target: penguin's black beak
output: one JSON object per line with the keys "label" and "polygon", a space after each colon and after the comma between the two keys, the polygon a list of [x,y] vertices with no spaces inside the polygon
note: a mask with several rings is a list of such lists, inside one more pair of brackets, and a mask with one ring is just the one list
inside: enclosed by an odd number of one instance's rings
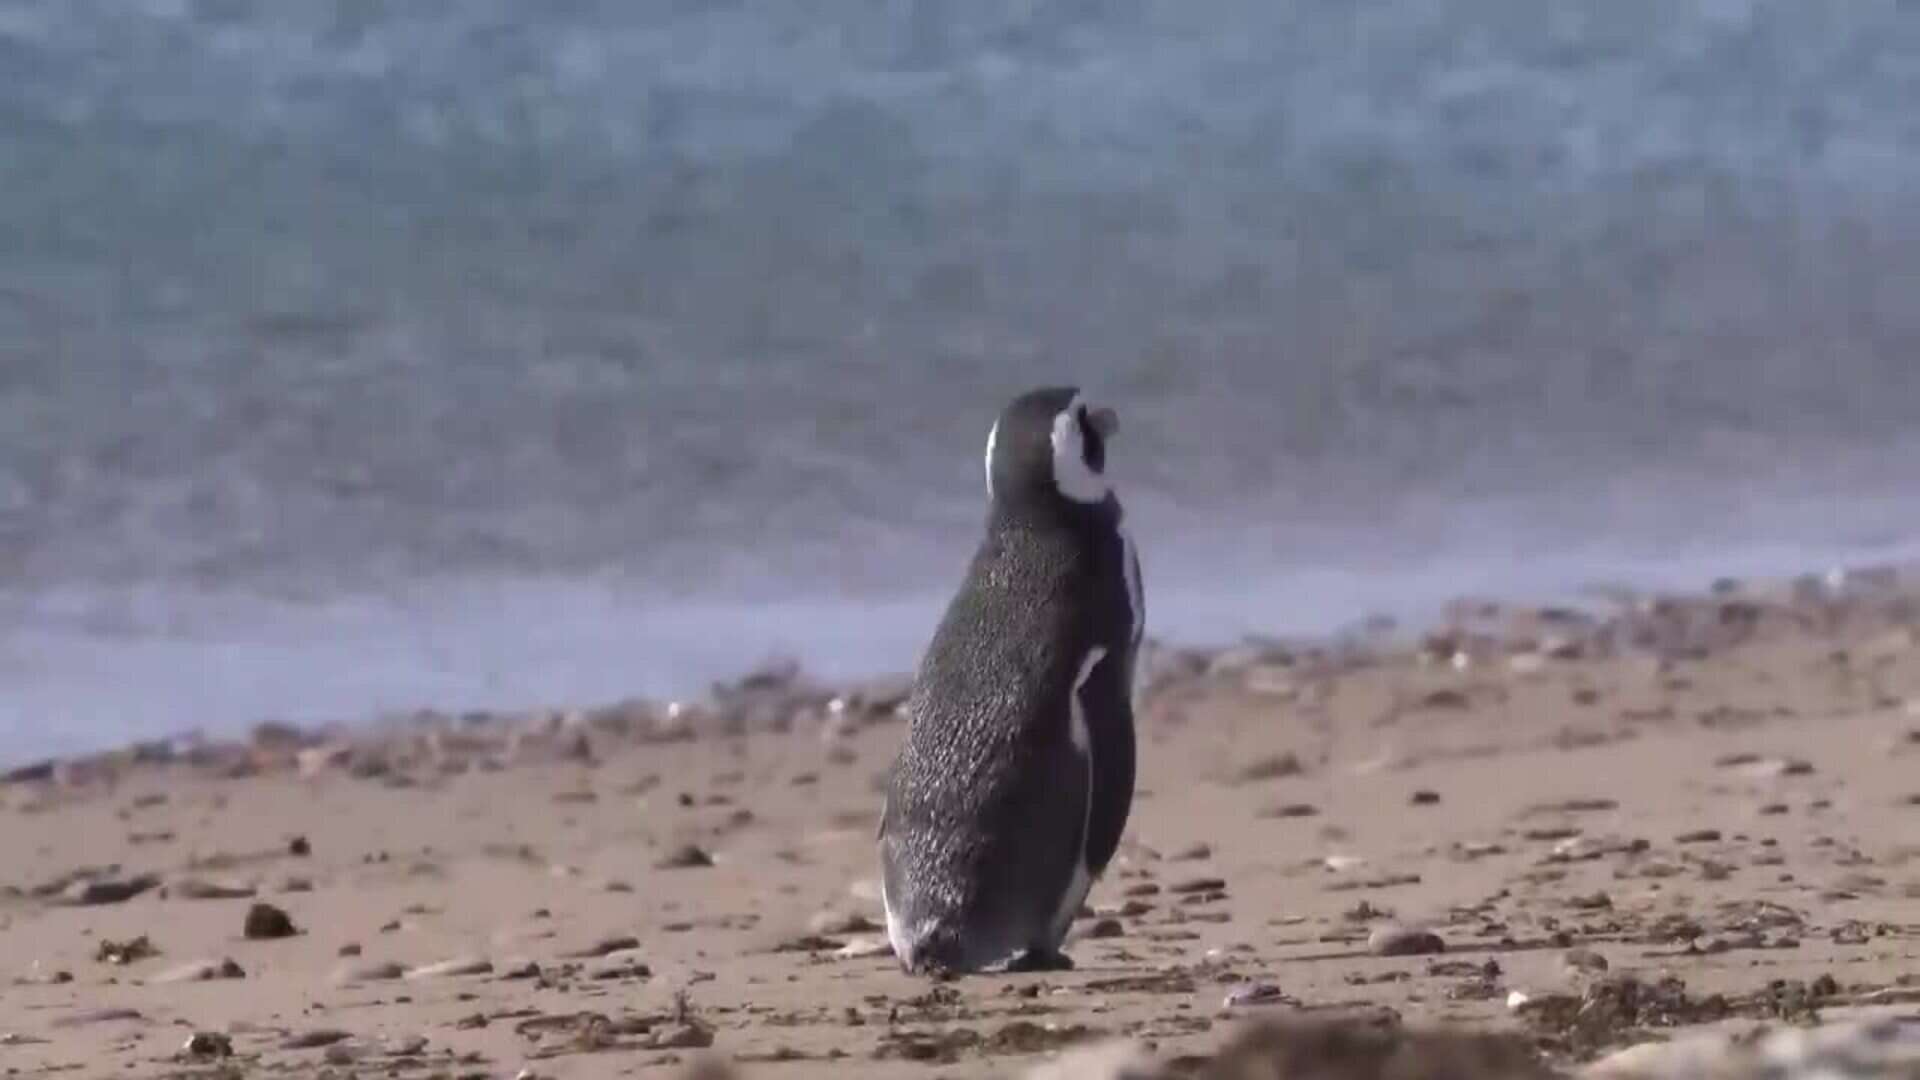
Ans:
{"label": "penguin's black beak", "polygon": [[1119,426],[1118,417],[1114,410],[1107,408],[1098,408],[1087,411],[1087,419],[1090,426],[1103,438],[1110,438],[1117,433]]}

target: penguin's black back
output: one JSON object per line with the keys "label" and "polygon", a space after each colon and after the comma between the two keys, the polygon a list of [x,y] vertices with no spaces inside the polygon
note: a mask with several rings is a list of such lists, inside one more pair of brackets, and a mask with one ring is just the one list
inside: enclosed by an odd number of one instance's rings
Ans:
{"label": "penguin's black back", "polygon": [[[912,720],[905,748],[891,778],[882,840],[889,845],[889,893],[909,922],[930,916],[976,925],[1021,925],[1036,918],[1032,910],[1006,910],[1063,893],[1084,846],[1085,860],[1096,873],[1110,861],[1125,819],[1133,785],[1133,747],[1129,693],[1133,660],[1117,502],[1080,506],[1063,501],[997,500],[984,538],[923,659],[910,705]],[[1072,744],[1069,717],[1075,680],[1095,647],[1106,651],[1083,696],[1088,724],[1123,727],[1091,739],[1113,752],[1095,762],[1100,798],[1088,813],[1088,769]]]}

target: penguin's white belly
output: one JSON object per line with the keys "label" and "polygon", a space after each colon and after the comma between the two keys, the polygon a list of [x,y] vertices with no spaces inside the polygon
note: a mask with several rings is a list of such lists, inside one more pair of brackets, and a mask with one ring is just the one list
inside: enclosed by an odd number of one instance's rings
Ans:
{"label": "penguin's white belly", "polygon": [[1069,698],[1069,733],[1072,746],[1084,771],[1084,804],[1081,809],[1082,826],[1079,832],[1079,843],[1072,856],[1071,877],[1056,909],[1053,924],[1055,939],[1063,939],[1074,917],[1091,889],[1092,881],[1085,854],[1094,796],[1095,773],[1093,764],[1091,732],[1080,692],[1094,669],[1108,655],[1105,647],[1095,646],[1088,653],[1077,672]]}

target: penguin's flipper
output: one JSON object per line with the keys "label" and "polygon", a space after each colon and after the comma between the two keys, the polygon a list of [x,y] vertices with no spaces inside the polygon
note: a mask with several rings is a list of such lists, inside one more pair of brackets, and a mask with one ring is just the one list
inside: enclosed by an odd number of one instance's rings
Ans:
{"label": "penguin's flipper", "polygon": [[1136,752],[1131,710],[1131,650],[1110,650],[1095,666],[1077,692],[1088,728],[1091,758],[1091,790],[1084,845],[1084,860],[1089,872],[1096,875],[1103,871],[1116,852],[1128,815],[1135,783]]}

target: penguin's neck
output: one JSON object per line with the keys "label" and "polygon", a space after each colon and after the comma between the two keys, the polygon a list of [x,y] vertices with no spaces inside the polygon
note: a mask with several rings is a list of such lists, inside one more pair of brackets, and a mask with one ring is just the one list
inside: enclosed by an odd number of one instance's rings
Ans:
{"label": "penguin's neck", "polygon": [[1080,503],[1056,495],[1034,498],[994,498],[989,513],[989,526],[1062,529],[1081,534],[1107,533],[1117,530],[1123,518],[1123,510],[1117,497],[1111,492],[1099,503]]}

